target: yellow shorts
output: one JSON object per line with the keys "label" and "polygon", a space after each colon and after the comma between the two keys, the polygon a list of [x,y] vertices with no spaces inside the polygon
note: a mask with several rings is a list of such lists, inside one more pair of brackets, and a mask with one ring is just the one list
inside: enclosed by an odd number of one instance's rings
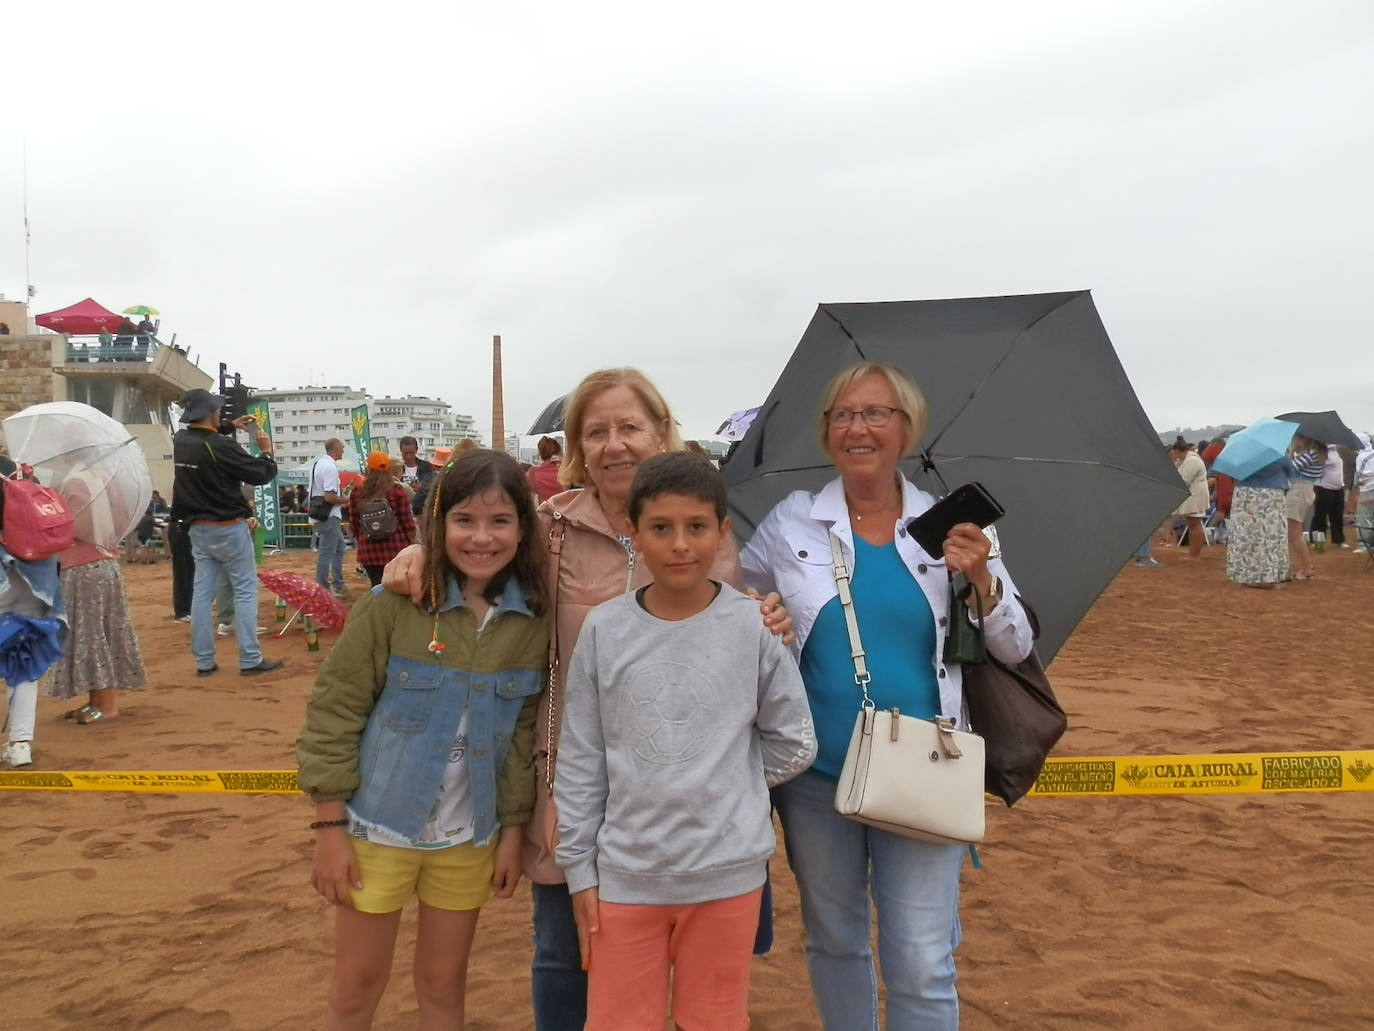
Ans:
{"label": "yellow shorts", "polygon": [[410,849],[350,838],[363,889],[349,889],[353,908],[364,913],[381,914],[399,911],[413,895],[426,905],[442,910],[457,911],[478,909],[490,899],[497,843],[496,837],[488,845],[476,846],[468,842],[437,849]]}

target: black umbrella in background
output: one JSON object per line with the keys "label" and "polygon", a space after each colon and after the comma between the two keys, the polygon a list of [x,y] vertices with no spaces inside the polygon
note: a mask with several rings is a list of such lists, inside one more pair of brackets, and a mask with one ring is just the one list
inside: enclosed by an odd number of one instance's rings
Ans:
{"label": "black umbrella in background", "polygon": [[[816,430],[821,389],[834,373],[862,359],[886,360],[910,370],[926,394],[930,415],[923,447],[948,488],[980,480],[1008,511],[997,527],[1005,559],[1021,593],[1036,607],[1042,630],[1036,650],[1046,664],[1129,556],[1186,494],[1120,364],[1088,291],[989,298],[822,305],[725,470],[736,531],[746,540],[769,510],[791,490],[817,490],[838,473],[820,451]],[[902,463],[905,474],[937,497],[947,491],[919,456]]]}
{"label": "black umbrella in background", "polygon": [[562,431],[564,427],[564,412],[567,400],[567,394],[549,403],[532,424],[527,435],[542,435]]}
{"label": "black umbrella in background", "polygon": [[1321,412],[1293,412],[1275,417],[1279,419],[1298,423],[1298,433],[1329,446],[1342,446],[1358,451],[1364,446],[1351,429],[1345,425],[1336,412],[1333,410]]}

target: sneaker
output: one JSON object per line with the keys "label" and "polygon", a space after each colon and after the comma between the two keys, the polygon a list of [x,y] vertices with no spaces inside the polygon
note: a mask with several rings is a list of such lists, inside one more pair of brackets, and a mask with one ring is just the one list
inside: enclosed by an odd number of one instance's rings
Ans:
{"label": "sneaker", "polygon": [[283,667],[284,663],[282,660],[266,660],[264,659],[254,666],[240,669],[240,676],[253,676],[274,671]]}
{"label": "sneaker", "polygon": [[13,767],[26,766],[32,764],[31,745],[26,741],[9,741],[0,752],[0,763],[4,763]]}
{"label": "sneaker", "polygon": [[1143,567],[1157,567],[1161,564],[1151,558],[1147,558],[1145,559],[1137,559],[1135,565]]}
{"label": "sneaker", "polygon": [[346,587],[340,586],[332,590],[332,593],[335,598],[342,600],[349,600],[351,597],[350,593]]}
{"label": "sneaker", "polygon": [[182,624],[190,623],[191,619],[190,615],[185,615],[181,616],[176,616],[172,617],[172,621],[176,623],[184,623]]}
{"label": "sneaker", "polygon": [[223,637],[228,636],[234,632],[232,624],[220,623],[217,627],[217,635]]}

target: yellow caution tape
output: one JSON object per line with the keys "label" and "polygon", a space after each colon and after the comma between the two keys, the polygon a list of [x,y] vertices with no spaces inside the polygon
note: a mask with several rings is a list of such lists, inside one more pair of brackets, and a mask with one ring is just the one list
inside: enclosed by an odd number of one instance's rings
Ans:
{"label": "yellow caution tape", "polygon": [[[1374,750],[1353,751],[1056,758],[1048,759],[1030,796],[1086,796],[1354,791],[1374,791]],[[295,770],[267,771],[188,771],[166,772],[114,771],[0,771],[0,789],[262,794],[300,794]]]}
{"label": "yellow caution tape", "polygon": [[1374,750],[1354,751],[1061,758],[1048,759],[1029,795],[1041,796],[1071,796],[1252,793],[1374,790]]}
{"label": "yellow caution tape", "polygon": [[296,771],[292,770],[271,771],[213,772],[207,771],[147,772],[139,771],[24,771],[0,772],[0,789],[213,793],[247,793],[300,794]]}

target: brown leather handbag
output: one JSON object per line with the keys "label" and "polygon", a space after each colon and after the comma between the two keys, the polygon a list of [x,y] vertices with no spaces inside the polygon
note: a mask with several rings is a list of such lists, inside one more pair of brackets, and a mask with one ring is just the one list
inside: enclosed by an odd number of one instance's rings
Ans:
{"label": "brown leather handbag", "polygon": [[[988,652],[983,663],[963,665],[963,692],[972,730],[983,737],[985,746],[985,790],[1011,806],[1032,788],[1045,760],[1067,728],[1067,717],[1056,698],[1038,656],[1032,651],[1026,659],[1015,665],[1005,665]],[[1033,610],[1018,594],[1014,599],[1025,609],[1034,637],[1039,635],[1039,622]]]}

